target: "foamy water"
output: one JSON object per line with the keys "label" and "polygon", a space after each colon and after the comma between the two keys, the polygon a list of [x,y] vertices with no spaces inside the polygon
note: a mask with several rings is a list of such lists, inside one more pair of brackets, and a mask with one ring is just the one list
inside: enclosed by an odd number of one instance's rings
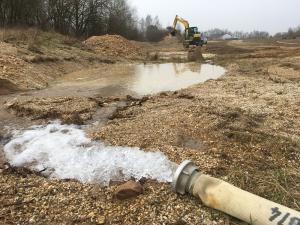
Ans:
{"label": "foamy water", "polygon": [[11,165],[19,167],[25,167],[37,171],[43,171],[43,173],[51,178],[68,179],[75,179],[82,182],[97,183],[108,185],[112,181],[126,181],[132,178],[139,180],[142,178],[154,179],[160,182],[171,182],[173,173],[177,164],[171,162],[162,152],[146,152],[138,148],[108,146],[101,142],[92,141],[79,126],[73,125],[62,125],[58,122],[54,122],[46,126],[36,126],[24,131],[19,131],[15,133],[13,138],[4,148],[5,155]]}

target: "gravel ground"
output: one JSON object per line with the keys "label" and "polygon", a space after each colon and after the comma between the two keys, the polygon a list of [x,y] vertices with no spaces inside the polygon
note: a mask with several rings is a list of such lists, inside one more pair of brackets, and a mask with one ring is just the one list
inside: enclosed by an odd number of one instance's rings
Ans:
{"label": "gravel ground", "polygon": [[[300,211],[299,201],[300,183],[299,169],[300,165],[300,110],[300,92],[299,47],[293,47],[293,51],[287,51],[284,46],[277,48],[278,44],[270,43],[256,44],[252,43],[216,42],[208,46],[208,52],[216,55],[215,62],[226,67],[228,73],[218,80],[206,82],[180,91],[163,93],[119,108],[104,127],[93,126],[89,131],[91,138],[103,140],[113,145],[132,146],[140,147],[148,151],[159,150],[166,154],[172,161],[179,163],[185,159],[192,159],[203,172],[221,178],[249,191]],[[172,191],[170,185],[142,179],[144,193],[133,199],[120,201],[113,198],[113,193],[118,184],[103,188],[96,184],[83,184],[70,180],[60,181],[48,179],[24,169],[9,168],[2,170],[0,177],[0,220],[7,224],[125,224],[241,224],[243,223],[221,213],[203,206],[199,200],[190,196],[179,196]]]}

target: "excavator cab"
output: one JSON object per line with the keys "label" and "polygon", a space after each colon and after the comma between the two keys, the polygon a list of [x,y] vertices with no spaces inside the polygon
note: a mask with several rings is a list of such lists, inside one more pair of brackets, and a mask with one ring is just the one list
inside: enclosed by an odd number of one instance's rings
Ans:
{"label": "excavator cab", "polygon": [[191,34],[195,34],[199,33],[198,28],[199,27],[190,27],[189,29]]}
{"label": "excavator cab", "polygon": [[185,33],[186,37],[185,36],[186,43],[188,40],[188,44],[190,45],[194,45],[198,46],[201,45],[201,36],[200,32],[199,32],[197,27],[188,27],[190,28],[186,29]]}

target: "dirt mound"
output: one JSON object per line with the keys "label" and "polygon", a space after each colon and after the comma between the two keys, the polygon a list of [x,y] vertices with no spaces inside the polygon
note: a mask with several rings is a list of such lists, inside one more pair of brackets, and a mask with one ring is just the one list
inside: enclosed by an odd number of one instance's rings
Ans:
{"label": "dirt mound", "polygon": [[181,43],[181,41],[178,37],[174,37],[170,35],[169,35],[165,37],[164,37],[162,41],[160,43],[164,45],[167,44],[173,44],[177,45]]}
{"label": "dirt mound", "polygon": [[140,47],[139,47],[133,43],[121,36],[117,35],[105,35],[101,36],[93,36],[88,39],[83,43],[94,50],[98,53],[109,56],[116,57],[134,58],[138,58],[142,53]]}
{"label": "dirt mound", "polygon": [[19,116],[29,116],[33,119],[61,119],[63,122],[68,123],[82,124],[86,120],[91,119],[93,114],[96,110],[97,106],[97,102],[88,98],[72,97],[74,98],[63,97],[57,98],[46,98],[27,100],[22,101],[17,99],[7,102],[5,106],[7,109],[11,110]]}
{"label": "dirt mound", "polygon": [[46,88],[51,82],[62,75],[100,63],[114,63],[114,61],[108,57],[99,55],[92,52],[88,49],[78,40],[52,32],[46,32],[28,29],[16,28],[11,28],[7,29],[0,29],[0,95],[4,95],[13,92]]}
{"label": "dirt mound", "polygon": [[202,51],[201,47],[197,46],[195,46],[191,47],[188,51],[188,61],[204,61],[203,54],[202,56]]}
{"label": "dirt mound", "polygon": [[23,59],[10,55],[6,56],[0,56],[0,79],[1,79],[3,84],[4,83],[11,84],[10,86],[14,86],[19,88],[17,89],[36,89],[45,88],[47,85],[47,77],[43,75],[45,74],[40,73],[34,69],[33,69],[31,65],[23,60]]}

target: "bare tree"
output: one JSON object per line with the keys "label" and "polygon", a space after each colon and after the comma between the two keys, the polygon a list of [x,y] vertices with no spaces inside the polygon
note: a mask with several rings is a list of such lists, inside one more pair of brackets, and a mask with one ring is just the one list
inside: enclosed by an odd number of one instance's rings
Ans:
{"label": "bare tree", "polygon": [[107,33],[114,34],[119,34],[130,39],[143,39],[148,26],[153,25],[159,28],[161,26],[157,17],[153,19],[150,15],[144,20],[143,25],[139,28],[138,18],[134,9],[129,6],[127,0],[25,0],[0,0],[0,26],[38,26],[44,29],[50,28],[61,33],[74,35],[78,37],[82,36],[99,35]]}

